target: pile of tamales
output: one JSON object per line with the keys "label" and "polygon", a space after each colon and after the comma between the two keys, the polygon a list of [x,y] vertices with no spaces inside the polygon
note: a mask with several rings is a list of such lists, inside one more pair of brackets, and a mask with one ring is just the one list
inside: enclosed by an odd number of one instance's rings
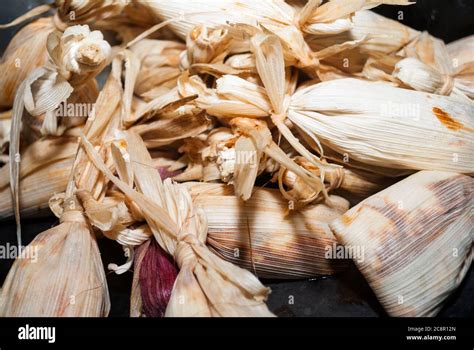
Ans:
{"label": "pile of tamales", "polygon": [[[473,255],[474,159],[474,35],[449,44],[370,11],[379,5],[411,6],[409,0],[261,0],[192,0],[110,1],[56,0],[54,4],[40,6],[0,28],[23,25],[8,45],[0,63],[0,219],[16,218],[19,253],[0,291],[0,316],[107,316],[110,309],[109,291],[97,239],[112,239],[124,249],[124,261],[106,267],[117,274],[133,273],[130,306],[131,317],[194,316],[274,316],[265,303],[271,291],[264,284],[267,279],[307,279],[341,273],[354,261],[389,316],[435,316],[469,270]],[[58,225],[40,234],[26,247],[22,245],[21,219],[52,213],[60,219]]]}

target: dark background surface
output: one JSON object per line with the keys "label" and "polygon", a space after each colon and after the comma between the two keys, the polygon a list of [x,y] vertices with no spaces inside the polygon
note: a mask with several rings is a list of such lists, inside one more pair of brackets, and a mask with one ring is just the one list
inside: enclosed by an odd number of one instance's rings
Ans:
{"label": "dark background surface", "polygon": [[[367,317],[386,316],[366,282],[353,264],[348,270],[335,276],[307,281],[264,281],[272,290],[268,303],[270,309],[280,316],[303,316],[334,317],[357,316]],[[405,18],[401,22],[419,30],[427,30],[432,34],[448,42],[470,35],[474,33],[474,0],[418,0],[416,4],[408,7],[382,6],[374,10],[388,17],[396,19],[401,9]],[[438,317],[474,317],[474,276],[471,268],[459,289],[450,298]],[[110,316],[128,316],[132,271],[119,276],[109,272],[107,278],[112,305]],[[27,10],[46,1],[20,0],[7,1],[0,1],[0,23],[7,23]],[[58,220],[52,216],[44,219],[23,220],[23,240],[26,245],[39,233],[57,224]],[[99,245],[105,269],[109,263],[121,263],[125,261],[121,247],[114,242],[106,239],[99,239]],[[16,242],[15,225],[13,221],[0,222],[0,245]],[[0,31],[0,53],[4,50],[12,36],[19,28]],[[13,261],[0,261],[0,282],[4,280]]]}

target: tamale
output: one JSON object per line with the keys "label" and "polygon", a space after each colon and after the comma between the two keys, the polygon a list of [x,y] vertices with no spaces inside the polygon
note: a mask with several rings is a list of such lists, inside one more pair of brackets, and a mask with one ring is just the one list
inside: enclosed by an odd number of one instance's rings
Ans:
{"label": "tamale", "polygon": [[46,18],[41,18],[29,24],[23,28],[13,37],[5,51],[0,62],[0,71],[4,72],[0,77],[0,109],[4,109],[12,106],[16,90],[24,79],[35,69],[42,66],[47,61],[48,55],[46,45],[47,38],[50,33],[54,31],[55,27],[51,17]]}
{"label": "tamale", "polygon": [[[200,210],[194,211],[188,192],[180,185],[174,184],[168,179],[162,183],[157,173],[146,165],[151,160],[141,138],[128,133],[128,149],[133,160],[134,178],[141,192],[137,192],[125,183],[115,177],[101,160],[87,139],[82,138],[87,154],[97,167],[122,191],[140,206],[155,237],[162,248],[174,257],[180,269],[166,312],[166,316],[271,316],[264,302],[269,291],[250,273],[220,259],[209,251],[203,243],[208,232],[204,214]],[[180,232],[189,232],[182,238]],[[177,228],[183,224],[184,231]]]}
{"label": "tamale", "polygon": [[[262,278],[290,279],[313,278],[322,275],[331,275],[344,269],[347,265],[346,260],[326,259],[326,252],[338,243],[328,229],[328,223],[344,213],[349,207],[349,203],[341,197],[330,196],[333,207],[321,203],[308,206],[298,210],[292,210],[290,205],[281,196],[277,190],[258,189],[249,200],[243,204],[233,195],[232,190],[218,189],[224,185],[215,184],[203,185],[196,183],[187,183],[196,205],[202,207],[206,214],[208,225],[207,245],[220,257],[247,269]],[[217,194],[218,191],[229,194]]]}
{"label": "tamale", "polygon": [[469,269],[473,257],[472,211],[474,207],[474,180],[470,177],[454,173],[426,171],[421,171],[370,197],[351,209],[341,217],[329,224],[337,239],[347,248],[363,247],[364,256],[354,258],[355,263],[369,283],[381,304],[390,316],[433,316],[437,314],[449,294],[458,287]]}
{"label": "tamale", "polygon": [[388,84],[380,82],[371,82],[353,79],[339,79],[309,86],[298,91],[291,97],[288,118],[305,132],[317,138],[324,144],[341,154],[347,154],[349,158],[371,165],[397,169],[434,170],[450,171],[470,174],[474,173],[473,147],[472,136],[474,124],[470,116],[474,114],[474,107],[472,103],[454,98],[393,87]]}
{"label": "tamale", "polygon": [[57,316],[94,317],[106,317],[109,311],[110,305],[106,280],[95,237],[91,233],[78,202],[68,202],[61,218],[61,224],[38,235],[26,248],[35,251],[37,256],[36,260],[19,257],[15,261],[2,287],[0,298],[0,315],[4,317],[48,317]]}

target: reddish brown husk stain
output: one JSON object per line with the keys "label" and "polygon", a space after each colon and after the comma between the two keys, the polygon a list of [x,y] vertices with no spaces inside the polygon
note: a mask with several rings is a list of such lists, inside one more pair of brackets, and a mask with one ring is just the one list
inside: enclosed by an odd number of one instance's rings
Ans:
{"label": "reddish brown husk stain", "polygon": [[441,109],[437,107],[433,107],[432,110],[433,112],[441,123],[449,129],[455,131],[463,130],[472,131],[472,130],[473,129],[465,127],[461,122],[457,121],[447,113]]}

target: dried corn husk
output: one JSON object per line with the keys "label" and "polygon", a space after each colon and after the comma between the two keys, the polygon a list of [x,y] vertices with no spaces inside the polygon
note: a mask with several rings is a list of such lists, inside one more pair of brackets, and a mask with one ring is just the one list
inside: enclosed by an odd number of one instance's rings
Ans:
{"label": "dried corn husk", "polygon": [[122,12],[130,1],[128,0],[70,0],[55,0],[55,4],[57,8],[57,15],[60,20],[68,25],[83,24],[97,21],[118,15]]}
{"label": "dried corn husk", "polygon": [[165,179],[169,177],[178,182],[198,180],[199,181],[203,179],[203,166],[202,153],[206,146],[206,133],[203,133],[195,137],[184,139],[181,146],[178,148],[178,152],[182,154],[177,160],[175,155],[173,159],[159,157],[155,160],[155,155],[152,154],[154,162],[157,164],[161,178]]}
{"label": "dried corn husk", "polygon": [[187,113],[175,118],[165,119],[160,119],[156,121],[138,125],[130,128],[130,129],[142,136],[148,148],[154,148],[170,144],[177,140],[181,140],[185,138],[197,136],[208,129],[212,124],[210,119],[206,115],[204,111],[197,114]]}
{"label": "dried corn husk", "polygon": [[[10,141],[10,135],[11,121],[8,114],[8,118],[3,119],[0,115],[0,155],[3,155],[6,149],[6,148]],[[8,159],[3,159],[0,161],[4,162]]]}
{"label": "dried corn husk", "polygon": [[[179,0],[174,2],[151,1],[146,3],[150,11],[163,20],[171,20],[169,25],[183,40],[197,26],[219,27],[228,23],[249,25],[255,28],[259,26],[268,30],[278,36],[284,44],[289,57],[297,60],[297,65],[314,72],[314,68],[318,62],[307,45],[300,30],[294,25],[295,10],[282,0],[260,2],[256,3],[249,0],[240,1],[230,0],[191,1]],[[244,52],[249,44],[240,38],[234,45],[234,51]]]}
{"label": "dried corn husk", "polygon": [[[73,158],[77,150],[77,140],[68,136],[63,138],[47,138],[38,141],[29,146],[21,156],[20,169],[20,209],[23,215],[38,215],[41,209],[47,208],[48,201],[52,194],[64,191],[66,187],[68,176],[70,172]],[[6,218],[10,217],[14,214],[11,195],[9,187],[9,166],[7,163],[0,171],[0,218]]]}
{"label": "dried corn husk", "polygon": [[18,89],[15,98],[12,115],[11,139],[9,152],[10,162],[14,165],[10,167],[10,181],[16,220],[18,241],[21,241],[21,229],[19,217],[19,200],[18,195],[19,173],[19,162],[18,162],[21,120],[26,109],[30,115],[35,116],[45,115],[42,127],[43,134],[55,134],[60,132],[55,111],[71,94],[74,88],[84,84],[95,77],[106,66],[110,53],[110,45],[103,38],[102,34],[96,31],[90,32],[88,26],[74,26],[67,29],[61,34],[57,32],[49,33],[47,41],[47,46],[50,59],[44,66],[33,71],[22,83]]}
{"label": "dried corn husk", "polygon": [[337,243],[326,224],[341,215],[349,208],[349,203],[341,197],[331,196],[334,207],[330,207],[325,204],[319,204],[308,206],[301,210],[295,211],[289,210],[287,202],[282,198],[277,190],[260,189],[255,192],[251,199],[243,204],[233,195],[232,190],[218,189],[226,185],[212,184],[187,183],[195,204],[204,208],[208,222],[208,232],[207,243],[211,250],[224,259],[255,273],[258,277],[265,278],[291,279],[308,278],[337,273],[346,267],[346,261],[326,259],[325,255],[328,249]]}
{"label": "dried corn husk", "polygon": [[224,118],[241,117],[248,117],[255,118],[268,116],[271,106],[264,88],[236,76],[229,75],[225,75],[216,81],[216,90],[207,88],[201,78],[198,75],[190,76],[184,72],[178,80],[178,89],[181,96],[186,97],[197,95],[196,103],[199,108],[205,109],[207,113],[213,116]]}
{"label": "dried corn husk", "polygon": [[[83,125],[87,119],[89,114],[92,110],[99,93],[96,80],[92,79],[87,81],[84,85],[77,87],[66,100],[58,106],[54,113],[57,119],[56,129],[55,133],[59,135],[69,132],[72,128]],[[33,116],[28,113],[24,115],[24,121],[21,135],[23,140],[28,144],[30,144],[41,138],[45,132],[50,132],[47,130],[49,124],[45,124],[47,115]],[[49,130],[52,132],[55,130]]]}
{"label": "dried corn husk", "polygon": [[[278,0],[255,3],[248,0],[242,1],[229,0],[221,1],[216,0],[208,1],[191,1],[180,0],[172,2],[151,1],[147,3],[150,10],[158,17],[170,21],[169,25],[176,33],[184,39],[197,25],[205,25],[211,27],[216,27],[226,24],[238,24],[248,32],[255,32],[263,29],[277,36],[281,41],[284,47],[286,61],[295,61],[296,66],[304,69],[310,75],[316,75],[319,64],[318,57],[310,49],[304,39],[303,31],[319,22],[326,29],[325,34],[334,34],[335,30],[329,29],[335,22],[338,27],[344,21],[344,28],[339,28],[337,32],[350,29],[351,24],[350,15],[361,9],[375,7],[382,3],[408,5],[408,1],[403,0],[397,1],[331,1],[318,8],[321,1],[310,1],[303,10],[291,6],[283,1]],[[234,38],[234,52],[244,52],[247,45],[246,39],[236,34]],[[336,53],[341,50],[334,46],[332,54]]]}
{"label": "dried corn husk", "polygon": [[198,25],[188,33],[186,38],[187,54],[187,64],[212,63],[222,63],[227,55],[231,44],[231,36],[225,27],[212,28],[202,25]]}
{"label": "dried corn husk", "polygon": [[433,37],[427,32],[423,32],[396,54],[406,57],[413,57],[418,59],[424,63],[439,71],[444,74],[450,74],[452,71],[452,64],[449,59],[449,55],[445,43],[440,39]]}
{"label": "dried corn husk", "polygon": [[392,75],[399,80],[405,85],[416,90],[445,95],[449,95],[474,98],[474,90],[472,85],[473,58],[470,63],[464,61],[460,67],[459,60],[451,58],[447,47],[444,42],[431,36],[425,32],[402,50],[402,53],[408,57],[400,61],[396,64]]}
{"label": "dried corn husk", "polygon": [[136,251],[134,262],[134,267],[132,284],[130,300],[130,317],[139,317],[143,316],[142,303],[140,284],[140,276],[141,266],[147,249],[151,241],[152,240],[148,240],[139,247]]}
{"label": "dried corn husk", "polygon": [[4,317],[50,317],[54,316],[93,317],[102,317],[107,316],[110,306],[106,279],[95,238],[91,233],[89,226],[78,204],[70,201],[71,206],[67,207],[61,218],[61,224],[38,235],[30,244],[27,249],[36,250],[37,260],[20,258],[15,261],[2,287],[0,301],[0,315]]}
{"label": "dried corn husk", "polygon": [[352,26],[350,30],[342,32],[336,35],[322,36],[318,35],[314,36],[309,36],[307,40],[311,48],[316,51],[320,51],[332,46],[341,44],[347,42],[359,42],[358,46],[330,56],[323,59],[324,62],[345,72],[355,73],[360,72],[369,58],[378,58],[394,53],[398,51],[415,39],[420,33],[396,21],[386,18],[371,11],[364,10],[356,12],[351,18]]}
{"label": "dried corn husk", "polygon": [[260,120],[244,118],[235,118],[231,120],[231,124],[235,131],[239,136],[235,144],[235,158],[233,174],[233,179],[236,195],[244,200],[250,198],[257,174],[266,167],[264,155],[272,159],[277,163],[292,171],[298,176],[318,195],[322,192],[326,198],[327,193],[320,178],[297,164],[272,140],[272,136],[265,122]]}
{"label": "dried corn husk", "polygon": [[181,43],[171,41],[144,39],[131,46],[130,51],[134,52],[141,63],[135,86],[134,93],[149,100],[159,96],[159,92],[170,90],[176,86],[176,82],[181,72],[179,68],[180,55],[186,47]]}
{"label": "dried corn husk", "polygon": [[405,85],[415,90],[437,94],[446,95],[451,95],[451,93],[456,91],[456,82],[451,75],[443,75],[443,74],[415,58],[405,58],[396,64],[393,76],[401,81]]}
{"label": "dried corn husk", "polygon": [[[75,153],[77,149],[77,143],[75,139],[68,143],[61,139],[47,139],[36,142],[28,148],[22,156],[19,190],[20,194],[20,213],[22,217],[35,218],[50,214],[49,208],[59,219],[62,213],[62,207],[64,200],[64,193],[69,179]],[[14,214],[9,186],[8,163],[0,171],[0,220],[12,218]],[[172,161],[167,163],[168,170],[172,175],[179,163]],[[153,158],[155,168],[160,170],[162,158]],[[77,176],[83,184],[85,176]],[[128,234],[125,229],[121,234]],[[34,146],[35,152],[30,151]],[[115,236],[114,240],[121,240]],[[103,200],[112,199],[107,197]],[[184,163],[181,167],[187,166]]]}
{"label": "dried corn husk", "polygon": [[454,68],[460,67],[467,63],[473,62],[474,58],[472,54],[474,47],[474,35],[470,35],[470,36],[463,38],[457,40],[446,45],[447,50],[449,55],[452,60],[452,64]]}
{"label": "dried corn husk", "polygon": [[16,34],[10,42],[4,53],[0,62],[0,70],[3,74],[0,77],[0,109],[8,108],[12,106],[16,90],[23,80],[35,69],[45,64],[48,57],[46,46],[47,37],[55,28],[51,17],[39,19],[27,25]]}
{"label": "dried corn husk", "polygon": [[[178,81],[178,88],[181,96],[190,96],[199,95],[196,104],[210,114],[227,119],[234,118],[229,121],[238,137],[233,145],[237,156],[241,161],[229,163],[234,169],[229,169],[229,174],[233,173],[236,194],[245,200],[249,198],[257,175],[261,169],[264,154],[297,173],[316,192],[326,194],[320,179],[295,164],[278,146],[273,140],[269,129],[265,121],[254,119],[255,117],[276,116],[272,120],[284,134],[292,146],[308,156],[313,162],[317,163],[316,157],[309,154],[293,136],[281,119],[280,114],[283,108],[283,100],[285,92],[291,92],[294,84],[293,76],[289,75],[286,79],[281,48],[278,41],[273,37],[268,38],[264,36],[259,38],[267,51],[258,51],[258,59],[260,70],[264,65],[273,66],[280,78],[272,90],[273,101],[268,96],[264,88],[240,78],[226,75],[217,80],[217,90],[208,89],[197,75],[190,77],[184,73]],[[274,62],[266,63],[266,59],[273,60],[271,44],[278,45],[276,49],[280,54]],[[265,73],[266,86],[273,86],[272,70]],[[272,102],[277,106],[272,109]],[[238,118],[242,116],[253,118]]]}
{"label": "dried corn husk", "polygon": [[[376,166],[358,161],[350,157],[348,153],[342,154],[334,151],[333,149],[323,146],[324,153],[324,158],[336,164],[348,169],[377,175],[382,176],[389,178],[387,181],[391,181],[390,179],[406,176],[412,174],[416,172],[415,170],[403,169],[399,169],[386,167]],[[301,133],[302,138],[307,139],[310,138],[303,133]],[[311,148],[316,149],[316,145],[312,145]]]}
{"label": "dried corn husk", "polygon": [[257,33],[251,40],[252,47],[256,56],[256,67],[267,91],[262,87],[240,78],[227,75],[217,80],[218,85],[215,91],[207,88],[199,78],[183,75],[178,81],[178,87],[181,95],[186,96],[193,94],[199,94],[197,105],[213,115],[224,117],[234,117],[230,122],[239,137],[235,142],[236,158],[239,154],[252,155],[251,157],[242,157],[248,161],[242,162],[236,162],[234,171],[236,194],[245,200],[250,197],[252,188],[259,171],[263,153],[277,162],[293,169],[317,193],[327,194],[320,180],[294,163],[272,140],[272,136],[265,122],[253,119],[236,117],[241,116],[262,117],[271,115],[271,120],[283,135],[294,148],[317,166],[322,166],[320,160],[306,150],[293,135],[283,121],[288,100],[284,95],[293,93],[296,83],[296,76],[285,73],[283,50],[279,40],[274,36]]}
{"label": "dried corn husk", "polygon": [[472,99],[474,98],[472,92],[474,89],[474,58],[472,54],[474,47],[474,35],[458,40],[447,45],[447,50],[451,60],[455,78],[455,83],[458,89],[462,91],[464,94]]}
{"label": "dried corn husk", "polygon": [[[409,5],[414,3],[407,0],[354,0],[350,1],[344,0],[334,0],[328,1],[322,4],[322,0],[309,0],[305,6],[301,11],[299,18],[299,23],[303,31],[309,34],[329,36],[342,33],[356,29],[355,33],[360,29],[360,25],[355,18],[359,13],[368,11],[360,11],[376,7],[382,4],[395,5]],[[372,20],[372,25],[376,22]]]}
{"label": "dried corn husk", "polygon": [[151,160],[142,141],[135,134],[127,133],[128,150],[133,161],[134,178],[140,193],[134,190],[124,182],[116,178],[101,160],[90,143],[84,137],[82,139],[86,152],[94,163],[112,182],[141,208],[156,240],[164,250],[174,257],[180,269],[166,312],[166,316],[267,316],[271,315],[264,303],[269,290],[262,286],[254,276],[249,273],[221,260],[210,252],[203,243],[207,234],[207,225],[202,211],[193,209],[191,199],[184,187],[174,184],[168,179],[162,182],[154,170],[147,165]]}
{"label": "dried corn husk", "polygon": [[[42,216],[50,215],[48,202],[51,196],[65,191],[72,166],[73,158],[66,158],[47,164],[36,170],[32,173],[21,178],[19,185],[19,189],[20,212],[22,217],[32,217],[36,218]],[[9,187],[4,187],[0,192],[0,220],[12,218],[14,215],[14,211],[10,189]]]}
{"label": "dried corn husk", "polygon": [[235,143],[235,137],[231,129],[222,127],[214,129],[207,135],[206,142],[206,147],[202,149],[201,153],[202,167],[201,177],[193,180],[202,180],[206,182],[211,182],[217,180],[221,180],[224,182],[229,182],[234,174],[235,164],[235,150],[233,146]]}
{"label": "dried corn husk", "polygon": [[473,252],[472,215],[473,206],[474,180],[470,177],[453,173],[422,171],[367,199],[330,224],[332,230],[339,241],[347,247],[361,246],[365,247],[365,257],[356,261],[357,266],[369,283],[383,307],[392,316],[435,316],[446,299],[461,283],[471,264]]}
{"label": "dried corn husk", "polygon": [[[75,180],[80,190],[92,192],[98,197],[102,191],[105,183],[97,174],[97,170],[85,162],[86,156],[80,151],[76,156],[70,177],[61,214],[61,224],[41,234],[33,241],[32,246],[38,243],[41,259],[39,264],[26,264],[17,259],[2,290],[1,311],[3,315],[19,316],[107,316],[110,306],[106,280],[100,256],[88,218],[84,215],[83,208],[74,195],[69,194],[75,190]],[[118,67],[122,62],[120,57],[114,61],[112,73],[98,99],[99,104],[96,108],[96,112],[103,112],[88,121],[84,129],[88,136],[96,142],[103,142],[108,126],[112,127],[119,126],[119,113],[115,114],[115,123],[111,120],[113,112],[118,108],[113,98],[106,99],[111,92],[120,97],[122,90],[118,82],[121,73]],[[24,281],[36,284],[31,287],[25,286]],[[106,108],[113,108],[112,113]]]}
{"label": "dried corn husk", "polygon": [[91,31],[87,25],[82,26],[75,26],[67,28],[63,33],[56,31],[49,35],[47,43],[51,61],[58,73],[72,85],[76,87],[95,77],[104,67],[109,61],[111,49],[109,44],[104,40],[101,32],[97,31]]}
{"label": "dried corn husk", "polygon": [[378,58],[372,57],[368,59],[365,63],[362,71],[361,76],[370,80],[378,81],[385,81],[393,83],[394,86],[401,86],[400,81],[393,76],[393,72],[398,62],[404,58],[396,55],[380,55]]}
{"label": "dried corn husk", "polygon": [[[327,192],[335,191],[340,192],[354,199],[364,199],[390,185],[393,181],[383,176],[371,173],[362,170],[350,169],[342,166],[338,168],[329,168],[324,171],[324,179],[326,186]],[[286,193],[287,199],[290,198],[296,202],[307,203],[314,201],[317,197],[314,191],[292,172],[280,167],[278,178],[280,188],[283,184],[290,189]],[[302,157],[298,157],[294,160],[306,169],[314,173],[315,175],[320,176],[320,170],[315,167]]]}
{"label": "dried corn husk", "polygon": [[317,138],[324,144],[341,154],[347,154],[349,158],[371,165],[399,169],[456,171],[462,173],[473,174],[474,170],[472,133],[474,129],[474,124],[469,116],[474,115],[474,106],[470,103],[448,97],[395,88],[385,83],[379,83],[350,79],[340,79],[310,86],[297,91],[291,99],[288,115],[291,121],[305,132]]}

